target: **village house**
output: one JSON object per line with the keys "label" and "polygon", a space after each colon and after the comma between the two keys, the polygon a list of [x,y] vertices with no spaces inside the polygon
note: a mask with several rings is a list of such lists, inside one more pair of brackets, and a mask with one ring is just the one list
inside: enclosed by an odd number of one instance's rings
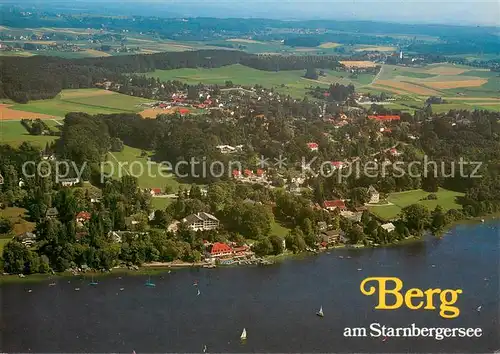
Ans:
{"label": "village house", "polygon": [[369,198],[370,198],[369,201],[370,204],[375,204],[379,203],[380,197],[380,195],[378,191],[372,186],[370,186],[368,190]]}
{"label": "village house", "polygon": [[389,232],[392,232],[396,230],[394,229],[396,229],[394,224],[392,223],[387,223],[380,226],[385,230]]}
{"label": "village house", "polygon": [[351,221],[356,222],[360,222],[363,214],[363,212],[354,212],[345,210],[340,212],[340,215],[345,218]]}
{"label": "village house", "polygon": [[243,147],[243,145],[238,145],[234,147],[229,145],[219,145],[215,147],[223,154],[227,154],[242,151]]}
{"label": "village house", "polygon": [[214,216],[210,214],[203,212],[199,212],[201,213],[192,214],[184,218],[182,222],[186,223],[189,228],[195,231],[200,231],[213,230],[219,228],[219,220]]}
{"label": "village house", "polygon": [[334,169],[342,169],[344,167],[344,163],[341,161],[331,161],[331,164]]}
{"label": "village house", "polygon": [[319,146],[318,145],[317,143],[313,142],[309,142],[308,144],[307,142],[307,147],[308,147],[310,151],[318,151]]}
{"label": "village house", "polygon": [[233,249],[228,245],[225,243],[217,242],[212,245],[210,252],[210,257],[215,258],[232,255],[233,253]]}
{"label": "village house", "polygon": [[16,240],[20,241],[23,245],[27,247],[31,247],[36,241],[36,236],[34,233],[30,232],[25,232],[23,233],[18,235],[14,237]]}
{"label": "village house", "polygon": [[160,189],[162,188],[151,188],[149,192],[150,193],[152,197],[158,196],[163,194],[162,190]]}
{"label": "village house", "polygon": [[368,118],[371,119],[381,122],[390,121],[398,121],[400,120],[400,116],[398,115],[369,115]]}
{"label": "village house", "polygon": [[345,241],[345,239],[343,231],[339,230],[330,230],[326,231],[323,231],[320,236],[320,241],[322,244],[322,246],[330,244],[330,245],[335,244],[337,244]]}
{"label": "village house", "polygon": [[46,218],[57,218],[59,215],[57,208],[53,207],[54,208],[49,208],[46,212]]}
{"label": "village house", "polygon": [[401,155],[403,154],[396,149],[394,148],[390,149],[389,151],[392,156],[396,156],[396,157]]}
{"label": "village house", "polygon": [[82,224],[86,222],[90,221],[91,217],[91,215],[90,213],[85,211],[82,211],[78,213],[76,217],[76,222]]}
{"label": "village house", "polygon": [[59,179],[61,186],[66,187],[71,187],[76,185],[80,183],[80,179],[78,178],[65,178],[63,179]]}
{"label": "village house", "polygon": [[344,201],[340,200],[328,200],[323,202],[323,208],[329,211],[334,211],[338,209],[341,211],[343,211],[347,210]]}

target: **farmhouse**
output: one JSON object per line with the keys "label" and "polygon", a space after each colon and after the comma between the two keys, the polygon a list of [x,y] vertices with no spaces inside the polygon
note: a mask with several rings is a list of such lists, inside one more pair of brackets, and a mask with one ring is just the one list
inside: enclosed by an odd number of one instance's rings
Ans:
{"label": "farmhouse", "polygon": [[340,200],[328,200],[323,202],[323,206],[325,210],[332,211],[338,209],[341,211],[345,211],[346,209],[346,207],[344,201]]}
{"label": "farmhouse", "polygon": [[210,214],[203,212],[199,212],[201,213],[192,214],[184,218],[182,222],[186,223],[189,228],[195,231],[200,231],[213,230],[219,228],[219,220],[214,216]]}
{"label": "farmhouse", "polygon": [[398,149],[393,148],[391,149],[389,150],[391,151],[389,151],[392,156],[397,156],[395,157],[402,155],[402,153],[397,150]]}
{"label": "farmhouse", "polygon": [[369,198],[370,196],[369,202],[370,204],[374,204],[379,203],[380,195],[378,191],[372,186],[370,186],[368,190]]}

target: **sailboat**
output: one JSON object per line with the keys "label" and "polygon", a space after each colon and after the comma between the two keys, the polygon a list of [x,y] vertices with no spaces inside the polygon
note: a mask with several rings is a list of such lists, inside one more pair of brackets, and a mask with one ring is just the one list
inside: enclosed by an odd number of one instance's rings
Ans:
{"label": "sailboat", "polygon": [[205,345],[204,344],[203,353],[206,353],[207,351],[207,346]]}
{"label": "sailboat", "polygon": [[247,333],[245,328],[244,328],[241,334],[240,339],[243,341],[247,339]]}
{"label": "sailboat", "polygon": [[94,286],[99,284],[95,281],[94,282],[94,277],[92,274],[92,279],[90,283],[88,284]]}
{"label": "sailboat", "polygon": [[197,295],[198,297],[201,293],[199,289],[198,288]]}
{"label": "sailboat", "polygon": [[320,317],[324,317],[324,314],[322,306],[321,306],[319,310],[316,314],[316,315]]}
{"label": "sailboat", "polygon": [[144,284],[148,287],[155,287],[156,285],[152,282],[151,281],[151,276],[149,276],[148,281]]}

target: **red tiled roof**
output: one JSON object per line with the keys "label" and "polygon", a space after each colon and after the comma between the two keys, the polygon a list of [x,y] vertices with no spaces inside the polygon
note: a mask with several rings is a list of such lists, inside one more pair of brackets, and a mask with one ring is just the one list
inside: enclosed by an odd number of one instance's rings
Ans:
{"label": "red tiled roof", "polygon": [[217,242],[215,243],[214,243],[211,250],[211,254],[215,254],[232,252],[232,248],[228,245],[224,243]]}
{"label": "red tiled roof", "polygon": [[181,108],[177,111],[181,114],[186,114],[190,113],[190,110],[186,108]]}
{"label": "red tiled roof", "polygon": [[344,201],[340,200],[330,200],[328,201],[324,201],[324,203],[323,204],[325,208],[337,207],[338,208],[345,208],[345,204]]}
{"label": "red tiled roof", "polygon": [[91,214],[89,212],[83,211],[79,213],[78,213],[76,217],[78,219],[90,220],[91,218]]}
{"label": "red tiled roof", "polygon": [[308,148],[312,149],[317,148],[318,148],[318,144],[314,142],[309,142],[311,143],[307,143]]}
{"label": "red tiled roof", "polygon": [[258,176],[262,176],[264,174],[264,170],[262,169],[257,169],[256,173]]}
{"label": "red tiled roof", "polygon": [[152,188],[152,192],[155,194],[160,194],[162,193],[161,188]]}
{"label": "red tiled roof", "polygon": [[344,163],[341,161],[331,161],[331,165],[335,167],[339,167],[343,166]]}
{"label": "red tiled roof", "polygon": [[245,168],[244,173],[246,176],[251,176],[253,173],[251,170],[247,169],[246,170]]}
{"label": "red tiled roof", "polygon": [[234,177],[239,176],[241,175],[241,171],[237,170],[233,170],[232,173],[232,174]]}

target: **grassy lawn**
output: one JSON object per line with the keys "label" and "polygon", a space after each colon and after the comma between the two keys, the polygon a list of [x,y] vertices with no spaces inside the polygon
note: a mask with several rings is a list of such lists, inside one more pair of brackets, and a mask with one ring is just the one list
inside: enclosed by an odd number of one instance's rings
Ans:
{"label": "grassy lawn", "polygon": [[175,201],[175,199],[167,198],[152,198],[151,201],[151,205],[154,210],[163,210],[165,209],[171,204]]}
{"label": "grassy lawn", "polygon": [[137,105],[149,101],[146,99],[125,95],[113,92],[97,89],[80,89],[78,90],[64,90],[53,99],[31,101],[26,104],[16,104],[9,108],[17,110],[40,113],[63,117],[69,112],[83,112],[91,114],[108,114],[126,112],[138,112],[144,109]]}
{"label": "grassy lawn", "polygon": [[[141,157],[141,150],[127,146],[125,146],[124,150],[121,152],[108,153],[108,164],[105,165],[103,169],[105,173],[114,175],[112,176],[120,179],[120,176],[131,175],[138,178],[139,188],[161,188],[163,191],[167,185],[170,186],[175,193],[181,184],[171,175],[167,171],[163,170],[160,171],[160,165],[153,162],[150,163],[150,174],[148,171],[148,156]],[[169,175],[166,177],[161,177],[160,172],[164,176]],[[123,163],[121,169],[119,163]],[[160,204],[163,202],[155,202]]]}
{"label": "grassy lawn", "polygon": [[29,222],[24,219],[26,211],[26,209],[15,207],[8,207],[0,211],[0,216],[10,220],[13,224],[13,228],[12,233],[15,235],[34,230],[35,224],[31,222]]}
{"label": "grassy lawn", "polygon": [[[30,143],[38,147],[43,148],[45,147],[46,143],[50,143],[56,140],[58,136],[42,136],[30,135],[26,130],[21,124],[20,121],[12,120],[7,121],[0,121],[0,131],[1,143],[11,145],[16,147],[20,145],[25,141]],[[45,123],[50,127],[56,129],[57,122],[50,120],[45,120]]]}
{"label": "grassy lawn", "polygon": [[10,238],[0,238],[0,256],[3,252],[3,249],[6,244],[12,239]]}
{"label": "grassy lawn", "polygon": [[421,190],[414,190],[395,193],[391,193],[386,200],[394,205],[378,206],[373,206],[369,207],[370,211],[381,218],[387,220],[395,219],[401,211],[401,209],[412,204],[418,204],[425,205],[428,209],[432,210],[439,204],[445,211],[451,209],[459,209],[462,207],[456,202],[456,198],[464,194],[456,192],[440,188],[436,194],[438,199],[436,200],[420,200],[427,197],[431,193]]}
{"label": "grassy lawn", "polygon": [[270,236],[271,235],[277,235],[283,237],[285,237],[290,231],[291,230],[287,228],[278,223],[276,220],[273,220],[271,224]]}

